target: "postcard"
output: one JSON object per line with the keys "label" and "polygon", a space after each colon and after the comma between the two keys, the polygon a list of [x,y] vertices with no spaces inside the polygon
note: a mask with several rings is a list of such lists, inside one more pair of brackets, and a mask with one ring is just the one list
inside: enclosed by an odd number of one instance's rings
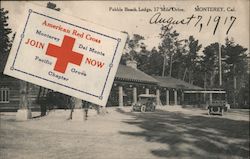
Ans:
{"label": "postcard", "polygon": [[1,1],[1,11],[0,32],[1,36],[0,51],[0,158],[7,159],[25,158],[30,159],[171,159],[238,159],[249,158],[249,133],[250,120],[249,86],[250,60],[249,47],[250,43],[249,24],[249,0],[172,0],[104,1]]}

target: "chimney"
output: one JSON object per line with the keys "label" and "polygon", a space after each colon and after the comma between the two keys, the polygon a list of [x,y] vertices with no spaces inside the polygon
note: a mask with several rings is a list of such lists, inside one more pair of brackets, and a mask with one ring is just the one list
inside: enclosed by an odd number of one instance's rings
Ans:
{"label": "chimney", "polygon": [[127,60],[126,62],[126,66],[136,69],[137,69],[137,62],[134,60]]}

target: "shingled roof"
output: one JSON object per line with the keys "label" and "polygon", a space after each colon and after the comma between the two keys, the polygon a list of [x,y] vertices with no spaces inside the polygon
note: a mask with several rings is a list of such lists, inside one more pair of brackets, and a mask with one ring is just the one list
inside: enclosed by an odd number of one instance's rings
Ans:
{"label": "shingled roof", "polygon": [[158,81],[149,75],[148,75],[145,73],[137,69],[135,69],[131,67],[123,65],[119,65],[115,78],[117,80],[121,80],[137,82],[151,83],[156,84],[158,83]]}
{"label": "shingled roof", "polygon": [[178,79],[168,76],[164,77],[158,76],[153,76],[155,79],[159,81],[158,85],[162,87],[171,88],[179,89],[188,90],[202,90],[203,88],[190,84],[182,80]]}

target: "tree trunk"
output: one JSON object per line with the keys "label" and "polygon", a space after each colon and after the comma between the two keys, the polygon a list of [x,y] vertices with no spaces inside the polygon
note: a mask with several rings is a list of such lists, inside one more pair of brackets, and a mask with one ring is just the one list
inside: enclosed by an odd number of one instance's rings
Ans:
{"label": "tree trunk", "polygon": [[210,87],[214,87],[214,78],[215,74],[214,71],[211,71],[210,78]]}
{"label": "tree trunk", "polygon": [[68,119],[69,120],[73,119],[72,118],[73,113],[75,105],[74,98],[72,97],[70,97],[70,103],[69,101],[71,112],[70,110],[70,115]]}
{"label": "tree trunk", "polygon": [[165,75],[165,71],[166,63],[166,55],[164,55],[164,58],[162,70],[162,77],[166,76]]}
{"label": "tree trunk", "polygon": [[74,109],[82,109],[82,100],[78,98],[75,98],[74,105]]}
{"label": "tree trunk", "polygon": [[207,73],[205,71],[204,80],[204,88],[206,91],[207,85]]}
{"label": "tree trunk", "polygon": [[236,69],[234,64],[233,69],[233,81],[234,91],[233,100],[234,108],[236,108],[236,96],[237,82],[236,73],[235,69]]}
{"label": "tree trunk", "polygon": [[191,70],[189,70],[189,78],[188,76],[189,80],[188,78],[190,84],[192,84],[192,75],[193,75]]}
{"label": "tree trunk", "polygon": [[185,81],[186,74],[188,69],[187,68],[186,66],[183,77],[183,81]]}
{"label": "tree trunk", "polygon": [[19,121],[25,121],[31,118],[32,118],[31,109],[30,111],[29,104],[28,95],[29,87],[28,83],[24,81],[20,80],[20,99],[19,108],[16,114],[16,120]]}
{"label": "tree trunk", "polygon": [[172,54],[170,57],[170,66],[169,75],[171,78],[172,74]]}
{"label": "tree trunk", "polygon": [[68,119],[70,119],[74,120],[79,121],[83,120],[83,115],[81,111],[82,107],[82,100],[74,97],[70,97],[72,98],[71,103],[72,103],[71,108],[71,110],[70,115]]}
{"label": "tree trunk", "polygon": [[[204,80],[204,88],[206,91],[207,85],[207,73],[205,71]],[[205,104],[206,101],[206,94],[205,92],[203,96],[204,102]]]}

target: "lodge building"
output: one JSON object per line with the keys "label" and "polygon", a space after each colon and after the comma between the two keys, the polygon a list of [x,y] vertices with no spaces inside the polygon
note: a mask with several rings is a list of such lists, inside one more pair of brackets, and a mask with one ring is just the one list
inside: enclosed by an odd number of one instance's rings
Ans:
{"label": "lodge building", "polygon": [[[131,106],[132,102],[137,102],[139,94],[152,94],[156,95],[156,99],[157,105],[173,105],[196,104],[201,104],[202,94],[206,93],[210,93],[209,100],[212,101],[212,94],[217,92],[210,92],[200,87],[193,85],[181,80],[170,77],[151,76],[137,69],[137,65],[135,61],[127,61],[125,65],[119,65],[112,88],[110,94],[106,107],[117,106],[121,107],[124,106]],[[19,108],[20,94],[20,80],[7,76],[0,74],[0,111],[15,111]],[[31,109],[38,109],[41,107],[35,102],[39,92],[39,86],[30,84],[28,89],[29,93],[28,101]],[[207,100],[204,98],[203,103]]]}

